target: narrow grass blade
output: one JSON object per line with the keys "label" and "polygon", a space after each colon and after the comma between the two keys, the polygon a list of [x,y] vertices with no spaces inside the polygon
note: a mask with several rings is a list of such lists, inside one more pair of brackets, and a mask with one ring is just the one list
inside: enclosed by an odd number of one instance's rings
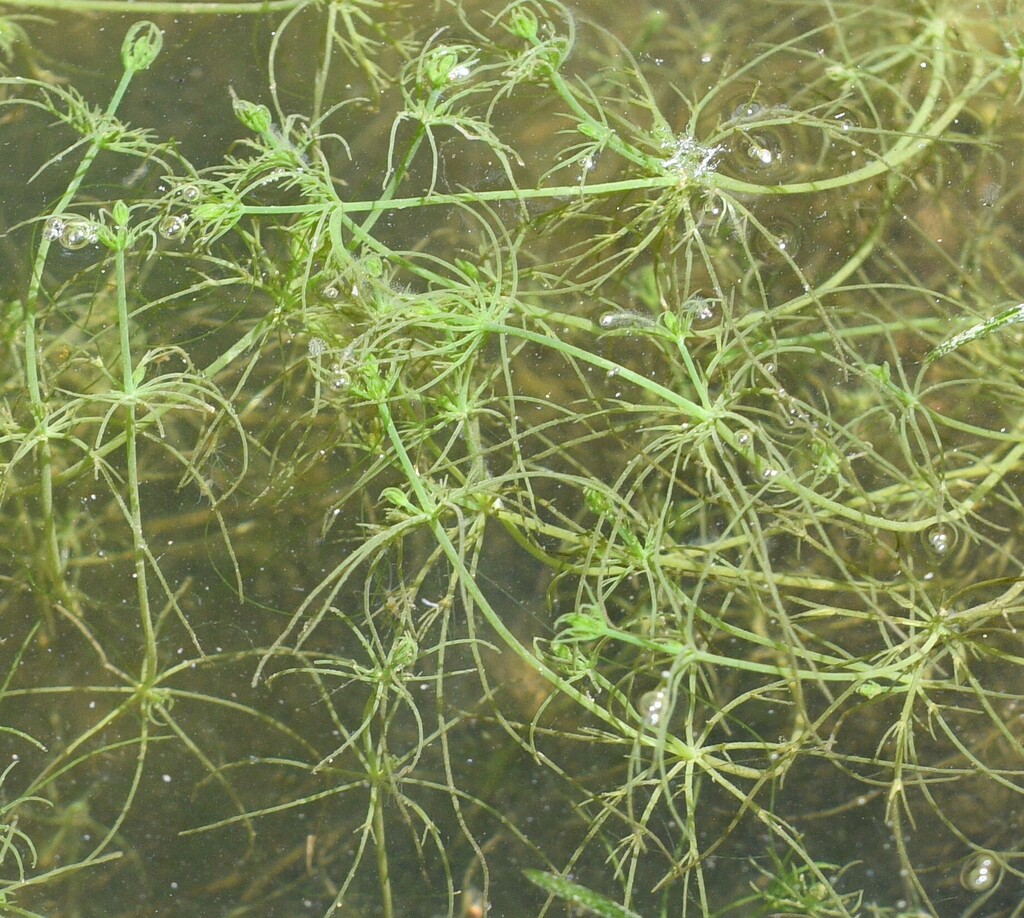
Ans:
{"label": "narrow grass blade", "polygon": [[929,364],[967,344],[986,336],[1005,327],[1024,322],[1024,303],[1020,303],[1004,310],[993,317],[970,327],[964,331],[947,339],[932,350],[925,359],[925,363]]}
{"label": "narrow grass blade", "polygon": [[582,906],[601,918],[641,918],[638,914],[587,888],[556,875],[536,870],[526,869],[523,874],[535,885],[559,898],[578,906]]}

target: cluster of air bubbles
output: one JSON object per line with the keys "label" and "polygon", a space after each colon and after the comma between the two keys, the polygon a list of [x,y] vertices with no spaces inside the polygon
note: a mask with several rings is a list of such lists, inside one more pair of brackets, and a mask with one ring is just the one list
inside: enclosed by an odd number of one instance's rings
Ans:
{"label": "cluster of air bubbles", "polygon": [[[638,702],[638,711],[645,723],[652,728],[657,728],[661,723],[664,717],[669,714],[668,705],[668,687],[664,684],[659,687],[648,691],[642,694]],[[667,672],[661,672],[662,679],[667,680],[671,674]]]}
{"label": "cluster of air bubbles", "polygon": [[788,466],[783,462],[777,462],[774,457],[759,450],[757,441],[763,437],[763,432],[758,429],[752,430],[744,429],[736,432],[733,441],[735,449],[743,456],[747,463],[744,477],[748,487],[762,499],[777,498],[790,494],[791,484],[791,477]]}
{"label": "cluster of air bubbles", "polygon": [[697,180],[714,171],[717,165],[718,156],[722,148],[718,146],[708,147],[701,144],[691,135],[685,134],[662,143],[662,148],[670,152],[660,165],[668,172],[677,173],[682,181]]}
{"label": "cluster of air bubbles", "polygon": [[957,530],[945,524],[938,523],[927,528],[922,534],[925,549],[933,558],[941,560],[947,558],[956,544],[957,538]]}
{"label": "cluster of air bubbles", "polygon": [[164,217],[160,222],[158,228],[158,233],[162,238],[170,241],[174,241],[180,239],[184,236],[187,229],[187,221],[184,216],[175,214]]}
{"label": "cluster of air bubbles", "polygon": [[779,387],[775,393],[776,401],[783,425],[790,430],[805,431],[809,426],[813,426],[813,419],[802,403],[787,392],[785,388]]}
{"label": "cluster of air bubbles", "polygon": [[462,82],[469,78],[472,73],[472,69],[471,62],[461,62],[451,68],[448,74],[448,80],[453,83]]}
{"label": "cluster of air bubbles", "polygon": [[96,225],[90,221],[78,218],[67,219],[54,216],[45,223],[43,234],[48,241],[57,241],[65,249],[69,251],[76,251],[96,243],[98,239],[98,231]]}
{"label": "cluster of air bubbles", "polygon": [[78,250],[90,245],[96,244],[98,237],[96,226],[88,221],[76,221],[69,224],[62,235],[60,241],[63,247],[71,251]]}
{"label": "cluster of air bubbles", "polygon": [[750,455],[749,487],[757,500],[775,506],[790,503],[795,499],[792,470],[784,458],[780,457],[778,462],[762,454]]}
{"label": "cluster of air bubbles", "polygon": [[[329,376],[329,384],[332,389],[338,391],[349,388],[353,382],[349,370],[353,350],[353,346],[349,345],[341,354],[338,360],[330,365],[328,370]],[[309,344],[312,348],[312,340]]]}
{"label": "cluster of air bubbles", "polygon": [[983,184],[980,191],[980,201],[983,207],[993,207],[998,203],[1001,196],[1003,188],[1001,184],[993,181],[990,181]]}
{"label": "cluster of air bubbles", "polygon": [[997,884],[1002,875],[1002,865],[998,858],[990,852],[981,851],[966,860],[960,872],[960,883],[966,890],[976,893],[986,892]]}

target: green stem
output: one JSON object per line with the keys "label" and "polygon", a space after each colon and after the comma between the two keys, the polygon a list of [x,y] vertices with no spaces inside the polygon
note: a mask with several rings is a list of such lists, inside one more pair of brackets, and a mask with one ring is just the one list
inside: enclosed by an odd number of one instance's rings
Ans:
{"label": "green stem", "polygon": [[324,42],[321,61],[317,71],[313,96],[313,104],[310,119],[311,125],[318,125],[322,114],[327,81],[331,66],[332,54],[334,46],[336,23],[338,12],[338,4],[332,3],[328,4],[327,21],[323,30]]}
{"label": "green stem", "polygon": [[[371,202],[362,202],[365,206],[360,209],[369,213],[360,228],[362,233],[368,236],[373,227],[383,214],[390,210],[396,209],[392,206],[396,194],[428,132],[428,127],[424,122],[420,122],[412,139],[399,164],[392,173],[379,199]],[[348,204],[343,204],[343,213],[353,212]],[[438,92],[434,91],[433,96],[439,96]]]}
{"label": "green stem", "polygon": [[[386,745],[382,742],[375,745],[372,731],[368,729],[363,733],[363,744],[368,776],[370,780],[370,806],[372,813],[372,835],[384,918],[394,918],[394,912],[387,844],[387,836],[384,815],[384,791],[390,778],[386,770],[388,766]],[[373,717],[380,704],[380,695],[374,692],[364,711],[364,717]],[[386,733],[386,717],[381,715],[381,730]],[[382,691],[382,686],[378,683],[377,690]]]}
{"label": "green stem", "polygon": [[[25,306],[25,317],[23,326],[26,382],[32,414],[38,429],[44,429],[47,410],[40,382],[38,331],[38,318],[41,306],[42,279],[49,251],[54,240],[44,233],[33,263]],[[73,601],[64,578],[54,508],[53,453],[49,438],[44,432],[39,441],[40,505],[46,570],[51,584],[63,602],[69,603]],[[53,208],[50,214],[61,214],[65,212],[78,193],[87,174],[103,145],[103,135],[99,132],[90,143],[69,184]],[[113,117],[134,75],[134,70],[126,68],[106,109],[105,115],[108,119]]]}
{"label": "green stem", "polygon": [[812,665],[807,669],[799,669],[794,666],[759,663],[740,654],[725,656],[701,650],[687,643],[666,637],[646,638],[602,623],[602,636],[674,659],[677,667],[700,665],[753,672],[789,680],[796,679],[812,682],[855,682],[890,680],[897,683],[908,682],[908,671],[926,661],[938,640],[938,634],[930,634],[923,644],[905,657],[889,664],[879,664],[830,656],[800,647],[786,645],[738,628],[724,627],[726,631],[743,640],[774,651],[781,656],[792,654]]}
{"label": "green stem", "polygon": [[[131,355],[124,246],[119,246],[115,252],[115,265],[123,390],[125,395],[125,447],[130,524],[132,536],[135,573],[140,619],[144,637],[144,657],[140,682],[147,686],[157,674],[157,658],[156,637],[148,596],[147,573],[147,549],[144,538],[138,473],[136,404],[137,400],[137,387]],[[119,232],[126,233],[122,227]]]}
{"label": "green stem", "polygon": [[381,893],[381,902],[384,918],[394,918],[393,898],[390,880],[390,874],[384,813],[381,789],[380,785],[375,785],[372,791],[373,823],[373,831],[376,861]]}

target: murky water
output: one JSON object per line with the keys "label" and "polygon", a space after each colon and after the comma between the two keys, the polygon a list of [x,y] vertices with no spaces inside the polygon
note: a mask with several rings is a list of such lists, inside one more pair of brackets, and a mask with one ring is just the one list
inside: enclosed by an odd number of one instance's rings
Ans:
{"label": "murky water", "polygon": [[[0,125],[3,201],[3,624],[0,647],[0,900],[16,914],[56,916],[825,915],[1019,915],[1021,469],[1020,256],[1021,9],[1010,5],[663,4],[628,12],[616,5],[281,3],[269,14],[223,2],[202,13],[138,2],[110,12],[84,1],[73,11],[11,3]],[[164,43],[108,118],[127,29],[147,17]]]}

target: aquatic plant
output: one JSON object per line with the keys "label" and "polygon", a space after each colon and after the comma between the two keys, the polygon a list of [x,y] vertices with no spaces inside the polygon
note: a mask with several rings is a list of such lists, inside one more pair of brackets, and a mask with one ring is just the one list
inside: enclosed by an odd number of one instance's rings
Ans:
{"label": "aquatic plant", "polygon": [[[1020,915],[1022,468],[1020,167],[1011,151],[1021,127],[1023,41],[1018,4],[783,2],[703,11],[685,3],[623,23],[597,5],[586,17],[552,0],[408,9],[371,0],[209,2],[6,0],[0,26],[0,129],[9,149],[3,322],[2,491],[5,579],[0,709],[0,906],[11,915],[543,915],[565,906],[599,915]],[[53,25],[91,36],[83,63],[55,58]],[[198,125],[175,109],[179,78],[212,106]],[[256,47],[259,73],[222,50]],[[110,55],[117,76],[94,71]]]}

